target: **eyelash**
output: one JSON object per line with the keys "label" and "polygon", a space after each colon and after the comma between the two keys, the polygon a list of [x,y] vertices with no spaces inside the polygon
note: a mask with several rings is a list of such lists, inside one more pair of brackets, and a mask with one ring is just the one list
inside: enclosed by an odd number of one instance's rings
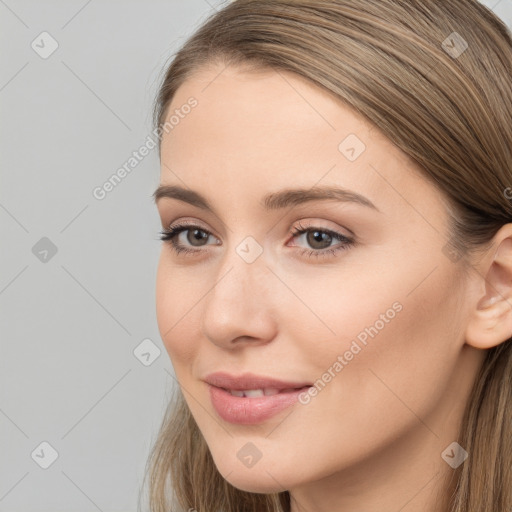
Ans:
{"label": "eyelash", "polygon": [[[293,237],[299,236],[310,231],[316,231],[330,235],[334,239],[338,240],[341,244],[332,248],[317,250],[302,248],[299,254],[306,255],[310,258],[315,257],[326,257],[337,254],[339,251],[346,250],[355,244],[355,241],[337,232],[326,229],[317,228],[313,226],[305,227],[300,224],[292,230]],[[197,229],[205,233],[209,236],[212,235],[209,231],[204,229],[199,226],[191,224],[178,224],[160,232],[160,240],[170,244],[171,248],[177,253],[195,253],[202,252],[202,249],[190,249],[179,244],[175,239],[181,232],[193,229]]]}

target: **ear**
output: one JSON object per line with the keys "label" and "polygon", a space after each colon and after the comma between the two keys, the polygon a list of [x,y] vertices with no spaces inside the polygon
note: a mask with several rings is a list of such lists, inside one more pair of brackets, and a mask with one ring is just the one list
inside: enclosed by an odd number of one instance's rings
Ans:
{"label": "ear", "polygon": [[495,235],[492,246],[482,259],[478,268],[484,291],[478,298],[474,307],[470,313],[471,315],[466,332],[466,343],[478,349],[489,349],[502,343],[512,336],[512,223],[503,226]]}

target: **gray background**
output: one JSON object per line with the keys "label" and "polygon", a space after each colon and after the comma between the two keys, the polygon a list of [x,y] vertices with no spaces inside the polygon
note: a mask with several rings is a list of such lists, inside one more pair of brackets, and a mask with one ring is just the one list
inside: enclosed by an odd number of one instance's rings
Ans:
{"label": "gray background", "polygon": [[[150,197],[160,178],[157,154],[154,149],[102,201],[95,198],[91,191],[105,182],[142,145],[151,131],[151,107],[163,67],[171,55],[213,10],[223,6],[222,0],[83,1],[0,0],[0,43],[3,50],[0,70],[1,142],[0,220],[2,233],[0,269],[0,512],[119,512],[136,511],[146,460],[174,384],[174,374],[158,332],[155,313],[155,278],[160,246],[158,213]],[[512,0],[483,1],[512,27]],[[30,46],[35,39],[43,51],[51,49],[49,38],[41,42],[40,33],[47,31],[58,44],[57,50],[44,59]],[[52,448],[40,443],[47,442],[59,455],[47,469],[40,467],[52,461]]]}

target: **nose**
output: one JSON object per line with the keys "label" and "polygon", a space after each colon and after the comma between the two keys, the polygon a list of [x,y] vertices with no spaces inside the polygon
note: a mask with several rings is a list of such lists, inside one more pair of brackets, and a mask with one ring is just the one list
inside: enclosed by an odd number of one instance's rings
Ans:
{"label": "nose", "polygon": [[203,333],[210,341],[220,347],[232,349],[248,344],[254,345],[269,343],[276,335],[275,310],[272,299],[272,273],[266,266],[263,257],[249,264],[242,259],[235,253],[234,256],[226,259],[225,263],[216,275],[216,279],[204,300],[204,308],[202,324]]}

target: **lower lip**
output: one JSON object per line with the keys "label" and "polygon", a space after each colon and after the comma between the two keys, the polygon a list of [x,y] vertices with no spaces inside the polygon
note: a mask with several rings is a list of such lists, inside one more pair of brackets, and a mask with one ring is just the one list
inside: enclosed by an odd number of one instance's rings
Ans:
{"label": "lower lip", "polygon": [[250,425],[260,423],[272,417],[298,401],[299,395],[309,388],[306,387],[293,391],[279,393],[271,396],[253,397],[238,397],[221,388],[208,384],[211,400],[214,407],[221,418],[231,423]]}

